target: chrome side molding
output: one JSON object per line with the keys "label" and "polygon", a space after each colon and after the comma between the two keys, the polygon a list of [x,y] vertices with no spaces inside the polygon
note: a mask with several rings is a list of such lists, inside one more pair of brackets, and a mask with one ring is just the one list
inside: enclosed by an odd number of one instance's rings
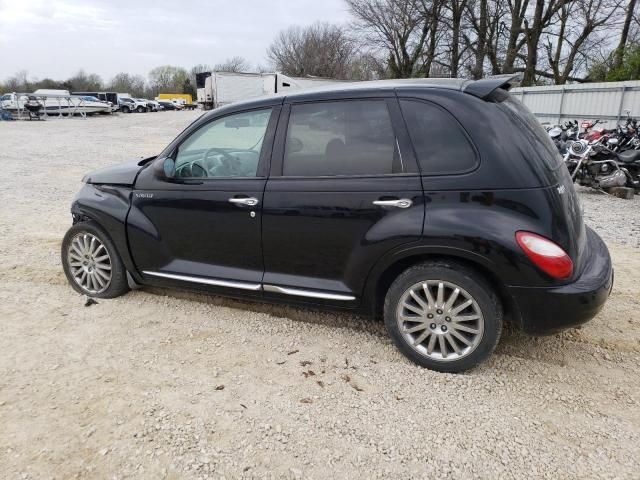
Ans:
{"label": "chrome side molding", "polygon": [[330,300],[345,301],[352,301],[357,298],[352,295],[329,293],[319,291],[285,287],[281,287],[273,285],[236,281],[223,280],[189,276],[185,275],[173,274],[151,271],[143,271],[142,273],[146,275],[208,285],[256,291],[263,290],[269,292],[278,293],[287,295]]}
{"label": "chrome side molding", "polygon": [[328,293],[311,290],[306,290],[302,289],[281,287],[277,286],[264,284],[262,289],[265,291],[289,295],[331,300],[352,301],[356,299],[355,296],[349,295]]}
{"label": "chrome side molding", "polygon": [[151,271],[143,271],[142,274],[153,276],[183,281],[208,285],[256,291],[261,290],[261,284],[257,283],[212,279],[206,278],[164,273]]}

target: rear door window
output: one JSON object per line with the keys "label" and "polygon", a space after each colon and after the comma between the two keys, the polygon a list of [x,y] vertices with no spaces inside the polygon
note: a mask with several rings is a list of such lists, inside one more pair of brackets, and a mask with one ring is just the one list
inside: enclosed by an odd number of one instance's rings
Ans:
{"label": "rear door window", "polygon": [[472,170],[477,166],[478,158],[475,150],[465,132],[452,115],[436,105],[424,101],[402,99],[400,103],[404,119],[423,175],[437,175],[463,173]]}
{"label": "rear door window", "polygon": [[292,105],[286,138],[283,171],[283,176],[329,176],[380,175],[403,173],[403,165],[391,119],[385,100],[350,100],[346,101],[322,102]]}

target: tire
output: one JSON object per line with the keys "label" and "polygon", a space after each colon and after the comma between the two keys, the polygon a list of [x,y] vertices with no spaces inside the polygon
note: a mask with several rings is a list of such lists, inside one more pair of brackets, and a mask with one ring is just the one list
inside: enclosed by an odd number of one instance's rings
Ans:
{"label": "tire", "polygon": [[[441,372],[458,373],[472,368],[488,358],[498,343],[502,331],[503,317],[502,307],[499,298],[484,277],[475,271],[454,261],[440,260],[422,263],[409,268],[396,278],[390,287],[385,298],[384,311],[385,324],[390,336],[398,348],[408,359],[421,366]],[[442,288],[442,296],[438,299],[438,292]],[[453,296],[453,302],[446,304]],[[428,291],[423,288],[426,282]],[[467,302],[467,307],[460,309]]]}
{"label": "tire", "polygon": [[[68,281],[77,292],[91,297],[102,298],[113,298],[123,295],[129,290],[125,268],[119,255],[112,241],[103,229],[96,223],[91,221],[74,224],[67,232],[63,240],[61,251],[61,259],[64,271]],[[90,277],[96,278],[91,282]],[[91,288],[86,286],[87,281]]]}
{"label": "tire", "polygon": [[138,113],[142,113],[146,111],[146,108],[141,106],[138,106],[137,109],[136,109]]}
{"label": "tire", "polygon": [[121,109],[122,112],[125,113],[130,113],[131,111],[131,109],[127,106],[123,106]]}

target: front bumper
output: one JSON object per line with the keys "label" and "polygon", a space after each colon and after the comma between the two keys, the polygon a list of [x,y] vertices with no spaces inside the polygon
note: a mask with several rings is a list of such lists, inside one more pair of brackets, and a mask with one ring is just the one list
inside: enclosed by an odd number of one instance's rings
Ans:
{"label": "front bumper", "polygon": [[513,299],[519,315],[523,331],[530,334],[539,335],[551,334],[560,330],[583,323],[591,319],[600,311],[612,290],[614,277],[611,259],[607,247],[600,237],[591,229],[587,228],[588,253],[589,257],[581,275],[572,283],[556,287],[545,288],[535,287],[509,287],[509,292]]}

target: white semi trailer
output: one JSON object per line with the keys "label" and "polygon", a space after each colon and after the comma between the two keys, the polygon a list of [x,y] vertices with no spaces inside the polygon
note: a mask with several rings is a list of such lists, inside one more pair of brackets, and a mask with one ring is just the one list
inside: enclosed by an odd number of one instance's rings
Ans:
{"label": "white semi trailer", "polygon": [[278,73],[252,73],[218,72],[202,72],[196,75],[197,103],[207,110],[235,102],[266,95],[285,92],[289,90],[310,88],[343,81],[323,78],[307,77],[291,77]]}

